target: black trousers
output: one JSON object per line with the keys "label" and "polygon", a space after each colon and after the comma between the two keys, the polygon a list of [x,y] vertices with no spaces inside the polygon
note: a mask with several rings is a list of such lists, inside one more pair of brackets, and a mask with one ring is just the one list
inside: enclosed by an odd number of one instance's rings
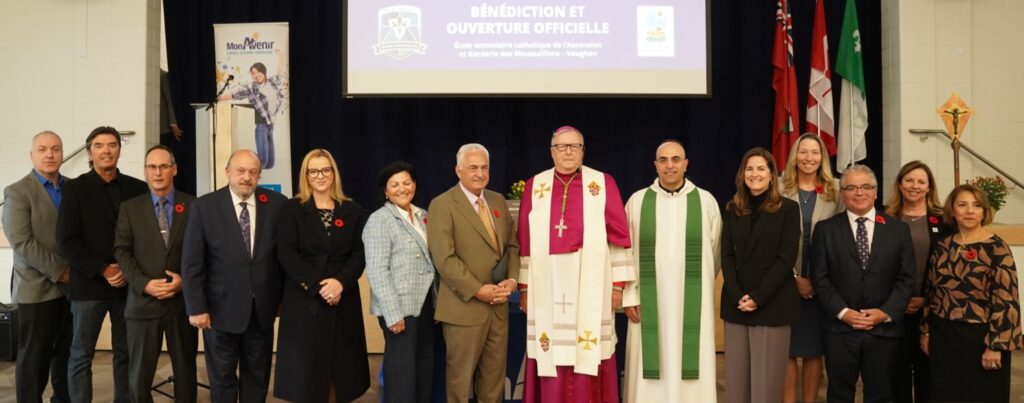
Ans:
{"label": "black trousers", "polygon": [[396,335],[388,329],[383,317],[378,318],[385,340],[385,350],[383,362],[384,381],[382,386],[383,402],[411,402],[431,403],[434,365],[434,340],[435,328],[432,298],[429,292],[418,317],[408,316],[404,317],[405,327],[404,331]]}
{"label": "black trousers", "polygon": [[198,331],[189,324],[187,315],[183,312],[170,312],[162,317],[151,319],[127,319],[130,373],[129,378],[131,400],[135,403],[153,403],[151,390],[165,334],[174,376],[174,397],[176,402],[195,402],[197,397],[197,366],[196,362],[198,338]]}
{"label": "black trousers", "polygon": [[891,389],[899,339],[876,336],[864,331],[852,331],[854,332],[839,333],[825,332],[825,365],[828,376],[827,399],[830,403],[843,402],[854,402],[858,377],[863,380],[864,403],[885,402],[893,401]]}
{"label": "black trousers", "polygon": [[245,403],[265,401],[268,392],[271,369],[273,338],[273,329],[262,329],[259,324],[256,307],[253,306],[248,326],[243,333],[233,333],[210,329],[203,330],[206,365],[211,389],[211,401],[218,403],[232,403],[238,401]]}
{"label": "black trousers", "polygon": [[895,403],[929,403],[929,372],[928,356],[924,354],[920,347],[920,332],[918,326],[922,315],[918,313],[905,316],[904,336],[899,341],[893,385],[893,398]]}
{"label": "black trousers", "polygon": [[40,403],[48,382],[48,377],[52,379],[53,395],[50,402],[70,402],[67,377],[68,373],[67,367],[73,327],[69,302],[62,297],[54,300],[30,304],[18,304],[17,320],[18,324],[18,353],[15,371],[16,383],[16,397],[18,403]]}
{"label": "black trousers", "polygon": [[984,341],[988,331],[988,323],[970,323],[947,320],[933,315],[929,318],[930,332],[930,373],[931,379],[930,392],[936,402],[973,402],[996,403],[1010,402],[1011,367],[1012,367],[1010,351],[1002,351],[1001,367],[997,370],[982,368],[981,357],[986,347]]}

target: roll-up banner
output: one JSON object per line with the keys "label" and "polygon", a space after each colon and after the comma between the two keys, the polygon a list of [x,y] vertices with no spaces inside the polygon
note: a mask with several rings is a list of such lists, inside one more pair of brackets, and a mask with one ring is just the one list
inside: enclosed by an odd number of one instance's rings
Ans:
{"label": "roll-up banner", "polygon": [[220,98],[233,100],[232,108],[251,108],[251,113],[241,113],[236,116],[252,116],[251,122],[237,122],[231,132],[233,149],[251,149],[257,153],[262,167],[260,186],[280,192],[288,196],[292,194],[290,147],[289,54],[289,27],[287,22],[266,23],[214,24],[214,35],[216,54],[216,83],[218,92],[233,75],[233,78]]}

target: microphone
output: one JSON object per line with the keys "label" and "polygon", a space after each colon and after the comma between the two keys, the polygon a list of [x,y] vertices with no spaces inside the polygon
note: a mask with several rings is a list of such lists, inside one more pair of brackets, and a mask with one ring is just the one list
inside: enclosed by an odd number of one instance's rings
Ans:
{"label": "microphone", "polygon": [[233,75],[229,75],[226,81],[227,82],[233,81],[234,77]]}

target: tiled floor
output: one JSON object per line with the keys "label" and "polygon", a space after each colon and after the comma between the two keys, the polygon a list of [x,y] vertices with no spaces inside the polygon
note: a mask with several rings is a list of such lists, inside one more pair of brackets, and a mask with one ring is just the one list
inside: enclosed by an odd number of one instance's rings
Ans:
{"label": "tiled floor", "polygon": [[[112,400],[112,392],[110,376],[110,360],[111,356],[109,352],[98,352],[93,368],[95,376],[94,381],[94,400],[98,402],[107,402]],[[14,386],[14,374],[15,370],[13,362],[0,361],[0,403],[11,403],[15,401]],[[1014,403],[1024,402],[1024,352],[1016,351],[1013,357],[1011,396],[1014,396]],[[726,382],[724,374],[724,357],[721,353],[716,356],[719,397],[722,402],[722,393]],[[379,402],[379,397],[377,380],[376,376],[372,376],[372,387],[356,402]],[[161,380],[172,374],[169,360],[165,354],[161,359],[157,373],[157,379]],[[376,374],[381,362],[382,355],[370,355],[370,364],[372,373]],[[198,361],[200,382],[206,383],[206,373],[204,361],[201,357]],[[199,396],[199,402],[209,402],[209,396],[207,391],[200,389]],[[155,402],[168,402],[172,400],[154,393]],[[819,396],[820,400],[824,401],[824,381]],[[273,402],[283,402],[272,397],[267,400]],[[49,391],[44,395],[49,397]],[[171,391],[168,386],[165,390]]]}

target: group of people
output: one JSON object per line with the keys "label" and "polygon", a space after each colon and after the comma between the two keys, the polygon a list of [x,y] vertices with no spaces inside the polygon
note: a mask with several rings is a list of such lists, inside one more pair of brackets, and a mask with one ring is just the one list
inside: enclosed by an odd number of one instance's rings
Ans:
{"label": "group of people", "polygon": [[[823,141],[811,134],[799,137],[780,176],[771,152],[759,147],[745,153],[735,176],[736,192],[721,212],[717,200],[686,177],[688,160],[682,143],[668,139],[655,149],[656,180],[624,201],[613,177],[583,165],[585,144],[582,132],[568,125],[552,132],[550,147],[553,167],[526,180],[517,222],[502,195],[488,189],[491,156],[482,144],[465,144],[455,154],[458,183],[423,207],[415,205],[418,175],[411,163],[393,162],[379,172],[376,210],[366,210],[344,194],[339,166],[328,150],[312,149],[302,161],[297,195],[291,199],[258,186],[261,158],[250,150],[235,150],[225,168],[228,186],[197,198],[174,189],[175,161],[172,150],[158,145],[145,152],[145,182],[118,172],[121,138],[113,127],[96,128],[86,139],[91,171],[71,180],[60,174],[63,150],[60,136],[47,130],[32,138],[32,173],[5,189],[4,229],[15,251],[14,298],[19,307],[18,402],[39,402],[50,377],[55,401],[92,401],[91,366],[103,318],[110,314],[115,401],[148,402],[164,336],[172,365],[175,401],[196,401],[198,330],[202,331],[212,401],[263,401],[269,392],[275,321],[280,319],[273,395],[296,402],[352,401],[368,390],[370,379],[358,278],[367,273],[372,310],[384,334],[382,397],[388,402],[428,402],[433,396],[434,359],[445,361],[444,386],[448,402],[505,400],[509,302],[516,292],[527,319],[524,402],[716,401],[714,282],[719,270],[723,276],[720,317],[725,320],[727,402],[816,401],[823,366],[829,375],[828,401],[852,401],[860,378],[865,401],[927,401],[929,395],[957,401],[1008,401],[1011,350],[1023,348],[1016,268],[1008,245],[986,227],[995,216],[984,192],[969,184],[956,187],[941,205],[930,167],[916,160],[901,168],[885,211],[876,210],[878,182],[870,168],[856,164],[834,179]],[[625,374],[620,395],[614,316],[621,309],[628,318]],[[446,347],[444,357],[435,357],[435,331],[439,325]]]}
{"label": "group of people", "polygon": [[840,181],[833,178],[824,142],[814,134],[805,134],[794,144],[781,177],[768,150],[756,148],[745,154],[736,177],[737,192],[725,208],[721,245],[723,283],[721,317],[725,320],[726,402],[796,402],[798,378],[802,382],[801,401],[816,401],[823,365],[828,375],[827,401],[854,402],[858,380],[862,381],[864,402],[962,401],[1007,402],[1010,398],[1010,351],[1023,348],[1017,273],[1008,244],[986,227],[995,216],[986,194],[974,185],[957,185],[941,205],[932,170],[921,161],[912,161],[900,168],[884,211],[876,210],[878,182],[870,168],[858,164],[845,169]]}

